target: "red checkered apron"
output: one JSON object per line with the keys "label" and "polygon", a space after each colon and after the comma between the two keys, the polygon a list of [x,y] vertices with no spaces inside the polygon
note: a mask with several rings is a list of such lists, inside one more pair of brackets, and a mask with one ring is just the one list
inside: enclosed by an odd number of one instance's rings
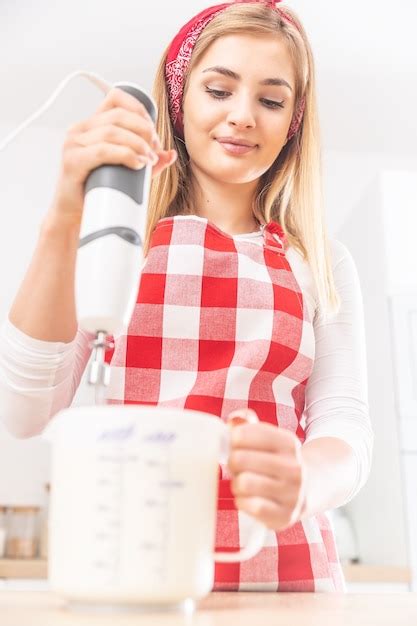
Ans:
{"label": "red checkered apron", "polygon": [[[142,271],[137,301],[127,333],[116,338],[114,352],[107,353],[106,360],[112,365],[108,404],[143,404],[178,407],[208,412],[225,420],[232,410],[248,407],[256,411],[259,419],[294,432],[303,444],[306,434],[302,426],[306,384],[313,368],[315,344],[313,327],[303,295],[286,257],[284,233],[278,223],[270,222],[263,230],[263,245],[230,236],[205,219],[197,216],[176,216],[161,219],[156,226]],[[214,590],[329,591],[346,591],[330,520],[324,512],[281,532],[268,531],[264,547],[256,556],[243,563],[216,563]],[[220,470],[216,541],[216,550],[233,551],[244,545],[250,517],[236,509],[227,470],[224,465]]]}

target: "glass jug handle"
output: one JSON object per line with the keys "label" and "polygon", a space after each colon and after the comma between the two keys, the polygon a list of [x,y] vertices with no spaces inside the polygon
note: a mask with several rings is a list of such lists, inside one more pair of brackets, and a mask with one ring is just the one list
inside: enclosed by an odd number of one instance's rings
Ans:
{"label": "glass jug handle", "polygon": [[[265,540],[268,529],[265,525],[248,514],[245,513],[251,520],[250,528],[246,546],[235,552],[230,552],[214,551],[214,560],[218,562],[238,562],[248,560],[257,554],[265,544]],[[221,455],[220,462],[226,464],[230,450],[230,443],[231,429],[227,428],[222,438],[221,447]],[[244,422],[255,423],[260,422],[255,412],[248,411],[246,417],[234,416],[233,411],[228,418],[226,422],[231,422],[237,424]]]}

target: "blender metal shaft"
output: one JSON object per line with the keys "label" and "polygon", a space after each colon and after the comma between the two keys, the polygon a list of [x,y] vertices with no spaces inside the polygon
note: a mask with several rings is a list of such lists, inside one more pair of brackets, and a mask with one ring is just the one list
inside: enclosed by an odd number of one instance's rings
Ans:
{"label": "blender metal shaft", "polygon": [[93,355],[89,370],[88,384],[95,386],[95,405],[102,405],[106,403],[106,396],[105,392],[110,382],[110,368],[109,364],[105,362],[105,350],[114,348],[114,343],[107,339],[108,334],[104,331],[97,331],[96,337],[90,344],[93,348]]}

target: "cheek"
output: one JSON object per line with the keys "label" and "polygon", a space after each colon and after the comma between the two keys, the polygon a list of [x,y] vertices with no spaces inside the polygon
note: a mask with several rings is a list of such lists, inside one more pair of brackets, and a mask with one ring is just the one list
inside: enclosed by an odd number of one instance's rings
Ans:
{"label": "cheek", "polygon": [[268,154],[274,158],[276,158],[284,146],[286,142],[291,119],[282,120],[282,117],[279,123],[273,124],[270,125],[270,129],[267,135],[267,141],[264,145],[265,150]]}
{"label": "cheek", "polygon": [[212,112],[203,107],[204,105],[199,98],[186,116],[188,111],[184,111],[184,136],[188,149],[189,153],[202,154],[202,150],[204,151],[214,143],[213,130],[218,123]]}
{"label": "cheek", "polygon": [[[208,103],[204,97],[199,96],[195,98],[193,105],[188,112],[188,125],[190,129],[192,128],[193,132],[197,134],[202,135],[213,131],[213,129],[219,121],[219,111]],[[184,118],[185,122],[187,122],[186,116]]]}
{"label": "cheek", "polygon": [[264,161],[272,163],[278,156],[284,146],[286,141],[287,131],[281,127],[277,129],[271,128],[271,131],[265,135],[266,139],[261,147],[261,154]]}

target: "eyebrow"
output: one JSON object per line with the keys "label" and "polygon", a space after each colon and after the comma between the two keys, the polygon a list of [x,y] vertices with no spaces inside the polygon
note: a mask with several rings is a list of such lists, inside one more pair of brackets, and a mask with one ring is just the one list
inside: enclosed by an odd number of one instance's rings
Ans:
{"label": "eyebrow", "polygon": [[[219,73],[223,75],[231,78],[238,81],[242,78],[239,75],[230,69],[220,66],[214,66],[203,70],[202,74],[210,71]],[[266,78],[258,83],[262,85],[287,86],[292,92],[292,88],[287,81],[281,78]]]}

